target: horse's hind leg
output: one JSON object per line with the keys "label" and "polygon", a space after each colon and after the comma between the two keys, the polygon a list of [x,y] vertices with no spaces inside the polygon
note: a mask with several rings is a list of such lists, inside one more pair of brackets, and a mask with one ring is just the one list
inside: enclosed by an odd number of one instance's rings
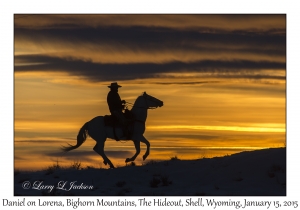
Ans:
{"label": "horse's hind leg", "polygon": [[97,143],[96,144],[93,149],[96,152],[103,158],[105,166],[108,163],[110,167],[111,168],[115,168],[111,161],[108,158],[105,154],[104,151],[104,141],[100,143],[99,142]]}

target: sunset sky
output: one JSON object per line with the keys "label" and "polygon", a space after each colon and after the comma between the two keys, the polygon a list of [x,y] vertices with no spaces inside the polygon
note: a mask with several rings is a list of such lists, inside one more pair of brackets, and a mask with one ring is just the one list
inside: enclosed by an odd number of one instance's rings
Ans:
{"label": "sunset sky", "polygon": [[[175,156],[181,159],[186,159],[218,156],[246,150],[285,146],[286,142],[286,15],[91,15],[37,15],[19,14],[14,16],[14,152],[15,168],[22,169],[47,167],[58,160],[64,166],[80,160],[84,165],[103,167],[102,158],[92,150],[96,142],[89,138],[80,148],[66,154],[60,151],[60,146],[75,143],[77,134],[82,125],[94,117],[109,114],[106,98],[109,84],[116,81],[123,87],[118,90],[121,98],[132,103],[144,91],[164,102],[164,106],[148,112],[145,136],[152,144],[148,160],[169,159]],[[134,147],[132,142],[123,143],[108,139],[105,146],[106,155],[118,166],[123,166],[125,159],[133,154]],[[137,159],[137,163],[142,163],[142,154]],[[143,144],[141,154],[146,151]]]}

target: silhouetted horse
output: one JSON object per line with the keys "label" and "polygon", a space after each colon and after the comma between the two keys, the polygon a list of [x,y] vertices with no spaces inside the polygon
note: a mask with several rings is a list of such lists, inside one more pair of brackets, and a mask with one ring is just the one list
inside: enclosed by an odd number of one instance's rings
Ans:
{"label": "silhouetted horse", "polygon": [[[150,146],[149,142],[143,135],[145,131],[145,124],[147,116],[147,110],[163,106],[163,102],[151,96],[145,92],[137,98],[131,110],[135,117],[133,124],[132,140],[135,146],[136,152],[132,158],[126,158],[125,162],[134,161],[140,152],[140,142],[146,143],[147,149],[142,159],[145,160],[149,154]],[[61,148],[65,151],[69,151],[77,148],[83,144],[86,139],[88,135],[92,138],[97,142],[93,149],[97,153],[102,156],[105,166],[108,162],[110,168],[114,168],[114,166],[104,152],[104,145],[107,138],[115,139],[113,128],[110,126],[105,126],[103,116],[98,116],[85,123],[80,130],[77,136],[77,144],[73,146],[69,144],[69,146]],[[120,127],[115,129],[115,133],[121,140],[123,135],[123,129]]]}

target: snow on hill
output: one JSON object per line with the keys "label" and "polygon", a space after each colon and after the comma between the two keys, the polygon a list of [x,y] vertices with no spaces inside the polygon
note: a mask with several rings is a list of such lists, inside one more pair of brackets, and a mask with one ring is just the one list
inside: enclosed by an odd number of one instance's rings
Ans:
{"label": "snow on hill", "polygon": [[279,195],[283,196],[286,195],[286,148],[273,148],[260,150],[244,152],[228,156],[211,158],[206,158],[195,160],[181,160],[174,158],[168,161],[156,162],[150,161],[141,166],[135,166],[132,163],[125,167],[121,167],[113,169],[104,169],[88,168],[80,169],[79,165],[69,169],[52,166],[46,170],[31,172],[15,171],[14,180],[14,195],[19,196],[62,195],[72,195],[79,196],[90,195],[113,196],[124,195],[129,196],[133,195],[138,196],[170,196],[174,195],[179,196],[214,196],[218,195],[227,196],[233,196],[237,195],[248,196],[253,196],[266,195],[270,196]]}

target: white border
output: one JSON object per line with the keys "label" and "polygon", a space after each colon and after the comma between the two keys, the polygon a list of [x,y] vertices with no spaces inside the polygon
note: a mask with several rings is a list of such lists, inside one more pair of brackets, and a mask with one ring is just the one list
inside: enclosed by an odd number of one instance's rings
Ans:
{"label": "white border", "polygon": [[[145,1],[91,1],[87,0],[65,1],[58,0],[44,1],[35,1],[31,0],[23,1],[19,0],[15,1],[2,0],[0,4],[1,16],[0,22],[1,26],[0,40],[1,64],[0,70],[1,108],[0,114],[1,118],[1,145],[0,149],[1,159],[1,205],[3,197],[17,201],[18,197],[13,197],[13,131],[13,109],[14,105],[13,82],[13,13],[20,13],[98,13],[148,13],[152,14],[159,13],[192,13],[201,14],[208,13],[212,14],[227,13],[247,13],[251,14],[264,13],[274,13],[287,14],[287,150],[287,170],[288,174],[287,181],[287,197],[280,197],[275,200],[298,200],[297,195],[300,187],[299,182],[300,173],[298,160],[299,140],[299,113],[298,109],[300,108],[298,101],[299,93],[297,86],[299,82],[299,42],[299,22],[300,18],[296,1],[279,1],[281,2],[259,0],[251,1],[192,1],[188,0],[182,1],[163,1],[159,0]],[[64,200],[67,198],[50,198],[46,200]],[[30,197],[35,201],[37,198]],[[264,198],[266,200],[274,198]]]}

